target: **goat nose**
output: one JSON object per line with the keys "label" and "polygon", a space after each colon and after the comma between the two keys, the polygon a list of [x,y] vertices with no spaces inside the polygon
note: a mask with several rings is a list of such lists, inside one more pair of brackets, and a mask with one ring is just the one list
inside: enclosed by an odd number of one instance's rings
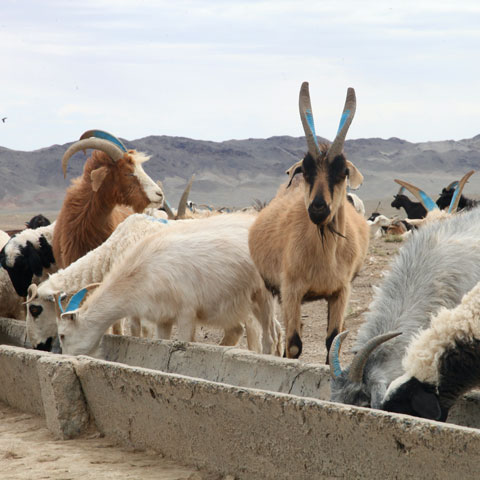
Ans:
{"label": "goat nose", "polygon": [[163,197],[163,193],[159,191],[155,193],[157,194],[156,195],[160,197],[161,199]]}
{"label": "goat nose", "polygon": [[322,211],[328,208],[327,204],[324,199],[315,197],[311,205],[313,209],[314,209],[317,211]]}

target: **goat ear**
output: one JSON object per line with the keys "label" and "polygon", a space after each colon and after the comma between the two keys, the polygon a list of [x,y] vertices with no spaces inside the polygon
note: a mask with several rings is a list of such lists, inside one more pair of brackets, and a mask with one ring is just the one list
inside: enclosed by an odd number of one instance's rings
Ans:
{"label": "goat ear", "polygon": [[346,162],[349,170],[348,180],[349,186],[352,189],[358,189],[361,185],[363,182],[364,178],[363,176],[357,168],[351,162],[347,160]]}
{"label": "goat ear", "polygon": [[61,314],[61,320],[68,321],[75,323],[78,319],[78,310],[74,310],[76,311],[66,312]]}
{"label": "goat ear", "polygon": [[103,166],[99,168],[92,171],[90,175],[92,184],[92,190],[96,192],[97,191],[98,191],[104,180],[108,172],[108,168],[105,166]]}
{"label": "goat ear", "polygon": [[287,169],[285,173],[289,176],[289,182],[286,188],[290,187],[294,177],[298,174],[302,172],[303,159],[302,159],[297,162]]}

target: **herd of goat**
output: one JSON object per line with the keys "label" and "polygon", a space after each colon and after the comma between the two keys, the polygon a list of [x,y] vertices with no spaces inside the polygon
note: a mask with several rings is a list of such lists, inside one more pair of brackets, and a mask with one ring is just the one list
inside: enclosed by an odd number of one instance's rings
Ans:
{"label": "herd of goat", "polygon": [[[367,221],[362,200],[348,190],[360,187],[364,177],[343,153],[345,139],[356,110],[355,91],[349,88],[336,137],[330,146],[317,140],[307,82],[302,83],[298,107],[308,146],[306,155],[287,170],[288,178],[270,203],[238,212],[219,212],[209,207],[199,208],[187,202],[192,177],[176,211],[167,203],[161,182],[154,182],[141,167],[149,157],[126,147],[117,137],[100,130],[88,130],[63,154],[62,167],[66,177],[69,159],[81,150],[93,149],[80,177],[72,181],[56,221],[51,224],[43,218],[32,219],[27,228],[12,237],[0,232],[0,315],[26,320],[27,337],[34,348],[72,355],[96,354],[106,331],[142,336],[147,326],[153,326],[156,338],[169,339],[175,324],[179,340],[194,341],[197,325],[209,325],[224,330],[222,345],[235,345],[245,331],[249,350],[297,359],[302,353],[301,303],[324,298],[328,304],[326,352],[331,374],[331,400],[444,421],[458,397],[480,382],[480,208],[461,193],[472,172],[444,188],[436,203],[422,190],[403,181],[391,207],[406,209],[407,220],[390,219],[376,211]],[[344,320],[352,282],[364,263],[370,239],[385,234],[401,235],[407,238],[374,296],[353,348],[355,355],[351,365],[342,368],[340,360],[341,345],[346,336]],[[275,297],[283,319],[283,330],[275,315]],[[419,201],[413,203],[404,193],[408,189]]]}

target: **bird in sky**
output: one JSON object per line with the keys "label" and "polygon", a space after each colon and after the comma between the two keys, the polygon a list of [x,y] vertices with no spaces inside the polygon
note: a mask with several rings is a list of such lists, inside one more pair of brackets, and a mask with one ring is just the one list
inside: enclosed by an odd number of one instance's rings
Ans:
{"label": "bird in sky", "polygon": [[4,124],[5,122],[7,118],[8,117],[4,117],[3,116],[2,121]]}

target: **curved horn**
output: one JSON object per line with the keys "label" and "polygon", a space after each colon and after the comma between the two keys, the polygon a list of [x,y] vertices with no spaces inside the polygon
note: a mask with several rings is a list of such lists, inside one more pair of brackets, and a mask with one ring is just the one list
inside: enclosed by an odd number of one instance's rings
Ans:
{"label": "curved horn", "polygon": [[433,199],[427,195],[424,191],[413,185],[398,179],[394,179],[395,182],[404,187],[408,190],[420,201],[427,211],[431,211],[438,208],[438,207]]}
{"label": "curved horn", "polygon": [[395,196],[403,194],[403,193],[405,189],[405,187],[401,186],[396,195]]}
{"label": "curved horn", "polygon": [[452,198],[448,211],[448,213],[455,213],[458,207],[458,204],[460,200],[461,196],[461,194],[465,185],[470,177],[475,171],[473,170],[465,174],[455,187],[455,191],[452,197]]}
{"label": "curved horn", "polygon": [[309,93],[309,86],[308,82],[303,82],[301,86],[299,97],[299,107],[300,115],[306,138],[309,152],[316,159],[320,153],[320,150],[315,130],[315,128]]}
{"label": "curved horn", "polygon": [[83,133],[79,140],[93,137],[107,140],[115,144],[122,150],[127,153],[127,149],[123,143],[115,136],[105,131],[97,129],[93,130],[89,130]]}
{"label": "curved horn", "polygon": [[332,144],[329,149],[328,156],[329,161],[331,161],[338,155],[342,153],[346,135],[355,114],[356,108],[356,98],[354,88],[348,88],[346,99],[337,134]]}
{"label": "curved horn", "polygon": [[177,211],[177,215],[176,218],[179,219],[184,218],[187,206],[187,202],[190,191],[195,175],[192,175],[189,182],[186,187],[180,199]]}
{"label": "curved horn", "polygon": [[349,332],[347,330],[335,336],[335,337],[330,348],[328,357],[329,361],[330,371],[331,377],[334,379],[338,377],[343,373],[340,362],[339,357],[340,352],[342,344]]}
{"label": "curved horn", "polygon": [[352,382],[361,383],[363,378],[363,372],[364,368],[369,356],[373,350],[383,343],[401,334],[401,332],[393,332],[385,334],[379,335],[369,340],[361,350],[357,352],[353,360],[349,370],[348,377]]}
{"label": "curved horn", "polygon": [[99,150],[105,153],[115,162],[124,156],[124,152],[114,144],[107,140],[91,137],[76,142],[69,147],[62,158],[62,168],[65,178],[66,176],[66,170],[70,157],[80,150],[93,149]]}

